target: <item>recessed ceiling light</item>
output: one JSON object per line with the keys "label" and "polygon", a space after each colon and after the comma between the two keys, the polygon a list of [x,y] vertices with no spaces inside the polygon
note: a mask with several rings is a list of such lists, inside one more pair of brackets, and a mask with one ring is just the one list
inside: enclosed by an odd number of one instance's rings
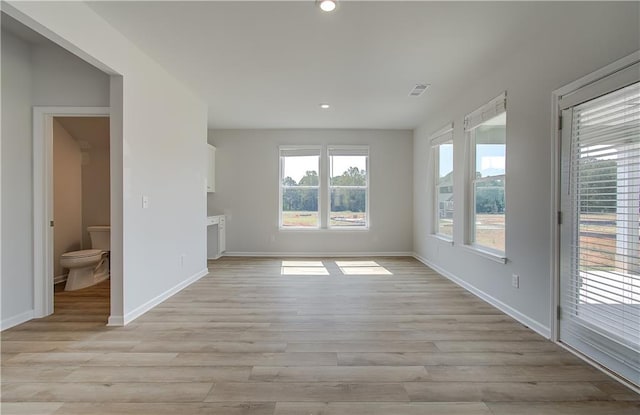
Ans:
{"label": "recessed ceiling light", "polygon": [[326,103],[323,103],[319,105],[321,109],[329,109],[330,107],[330,105]]}
{"label": "recessed ceiling light", "polygon": [[330,12],[336,9],[337,4],[336,0],[320,0],[318,3],[321,10],[325,12]]}

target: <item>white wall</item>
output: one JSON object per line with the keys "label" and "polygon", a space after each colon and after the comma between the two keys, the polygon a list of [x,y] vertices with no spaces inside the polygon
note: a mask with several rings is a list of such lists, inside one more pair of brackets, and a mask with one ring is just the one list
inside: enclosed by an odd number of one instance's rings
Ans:
{"label": "white wall", "polygon": [[53,169],[54,225],[54,250],[53,261],[54,277],[60,276],[67,271],[60,266],[60,257],[64,253],[81,249],[82,233],[82,215],[83,205],[82,178],[82,156],[79,144],[58,121],[53,119]]}
{"label": "white wall", "polygon": [[2,294],[1,327],[6,327],[31,317],[33,309],[33,167],[32,106],[109,106],[109,76],[71,54],[53,45],[32,45],[3,30],[2,35],[2,246]]}
{"label": "white wall", "polygon": [[109,76],[71,53],[55,45],[36,45],[32,48],[33,94],[33,106],[68,106],[109,107]]}
{"label": "white wall", "polygon": [[[227,254],[247,254],[308,253],[318,255],[336,253],[406,253],[412,251],[412,131],[362,130],[211,130],[208,142],[216,146],[216,192],[208,195],[208,211],[210,215],[223,213],[227,215]],[[293,144],[368,144],[370,148],[370,218],[371,226],[369,231],[278,231],[278,195],[279,159],[278,146]]]}
{"label": "white wall", "polygon": [[[104,147],[91,147],[85,151],[85,160],[82,166],[82,215],[83,249],[89,249],[92,244],[86,227],[97,225],[110,225],[110,154],[108,145]],[[108,142],[108,122],[106,126],[107,144]]]}
{"label": "white wall", "polygon": [[1,153],[2,203],[1,215],[2,225],[2,263],[0,283],[1,291],[1,319],[3,328],[32,317],[33,305],[33,247],[32,227],[31,162],[32,155],[31,136],[31,102],[32,72],[31,55],[29,47],[26,43],[2,31],[1,40],[1,87],[2,110],[1,137],[2,155]]}
{"label": "white wall", "polygon": [[54,118],[76,142],[82,154],[81,167],[81,202],[82,208],[81,217],[82,249],[91,249],[91,242],[87,227],[97,225],[110,225],[110,153],[109,149],[110,137],[109,117],[103,116],[98,117],[84,116],[72,116],[68,117],[58,117]]}
{"label": "white wall", "polygon": [[[551,139],[551,95],[552,91],[640,48],[639,8],[637,3],[614,4],[606,2],[587,4],[570,3],[550,5],[547,20],[539,22],[539,32],[514,55],[505,56],[490,74],[475,74],[467,79],[468,89],[464,95],[450,97],[449,101],[439,103],[439,110],[425,118],[425,122],[414,132],[414,251],[426,261],[494,299],[540,332],[548,334],[550,321],[551,247],[551,223],[556,214],[551,211],[552,144]],[[506,192],[507,220],[506,243],[507,265],[502,265],[463,249],[463,236],[465,143],[462,124],[465,115],[505,90],[507,91],[507,169]],[[432,205],[428,175],[431,170],[428,158],[429,150],[428,136],[451,120],[455,122],[454,142],[455,242],[453,247],[431,236],[429,220],[432,216]],[[511,273],[520,274],[520,289],[511,288]]]}
{"label": "white wall", "polygon": [[[112,324],[131,320],[186,284],[206,273],[206,200],[205,191],[206,161],[204,148],[206,140],[207,108],[203,102],[82,2],[4,2],[3,7],[10,15],[112,75],[111,82],[111,152],[123,156],[111,159],[112,189],[111,193],[112,231],[112,254],[121,250],[123,259],[113,258],[111,271],[122,275],[122,285],[112,292]],[[142,195],[149,197],[149,208],[142,209]],[[119,303],[120,290],[124,303]],[[181,267],[181,255],[185,262]]]}

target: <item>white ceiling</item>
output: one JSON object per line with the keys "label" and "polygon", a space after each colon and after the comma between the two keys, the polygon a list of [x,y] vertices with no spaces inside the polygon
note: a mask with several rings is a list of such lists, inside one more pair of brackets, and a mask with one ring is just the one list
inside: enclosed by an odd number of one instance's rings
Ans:
{"label": "white ceiling", "polygon": [[[501,56],[511,53],[536,32],[540,19],[544,19],[548,3],[370,2],[341,2],[337,11],[329,14],[321,12],[312,0],[289,2],[168,2],[164,1],[124,2],[89,2],[92,8],[171,73],[188,85],[209,104],[209,128],[338,128],[411,129],[420,124],[435,105],[458,95],[475,80],[495,68]],[[424,82],[433,85],[420,97],[407,97],[413,85]],[[319,103],[331,103],[331,110],[320,110]]]}

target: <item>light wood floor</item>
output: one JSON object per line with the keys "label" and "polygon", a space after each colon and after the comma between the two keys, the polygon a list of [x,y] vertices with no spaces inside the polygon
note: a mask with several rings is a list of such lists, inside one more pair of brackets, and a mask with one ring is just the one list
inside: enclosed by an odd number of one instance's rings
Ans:
{"label": "light wood floor", "polygon": [[[497,415],[534,414],[626,415],[640,413],[640,397],[411,258],[364,258],[341,270],[336,263],[345,259],[323,259],[320,265],[291,263],[282,268],[282,260],[225,258],[210,263],[210,274],[124,328],[104,327],[108,311],[108,284],[71,293],[56,293],[56,313],[48,318],[31,321],[2,333],[2,414],[117,414],[156,415],[172,414],[261,415],[369,415],[490,414]],[[282,275],[286,274],[325,272],[330,275]],[[366,267],[368,261],[375,261],[380,267]],[[366,275],[388,272],[392,275]]]}

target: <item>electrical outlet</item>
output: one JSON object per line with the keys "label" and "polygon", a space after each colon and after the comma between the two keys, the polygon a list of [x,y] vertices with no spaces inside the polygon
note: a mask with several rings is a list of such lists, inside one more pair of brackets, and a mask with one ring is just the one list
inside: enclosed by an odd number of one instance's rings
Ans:
{"label": "electrical outlet", "polygon": [[186,255],[187,254],[184,254],[180,255],[180,265],[182,269],[184,266]]}
{"label": "electrical outlet", "polygon": [[512,287],[517,288],[519,288],[519,275],[517,274],[512,274]]}
{"label": "electrical outlet", "polygon": [[143,209],[147,209],[149,206],[149,197],[147,195],[143,195],[142,198],[142,207]]}

